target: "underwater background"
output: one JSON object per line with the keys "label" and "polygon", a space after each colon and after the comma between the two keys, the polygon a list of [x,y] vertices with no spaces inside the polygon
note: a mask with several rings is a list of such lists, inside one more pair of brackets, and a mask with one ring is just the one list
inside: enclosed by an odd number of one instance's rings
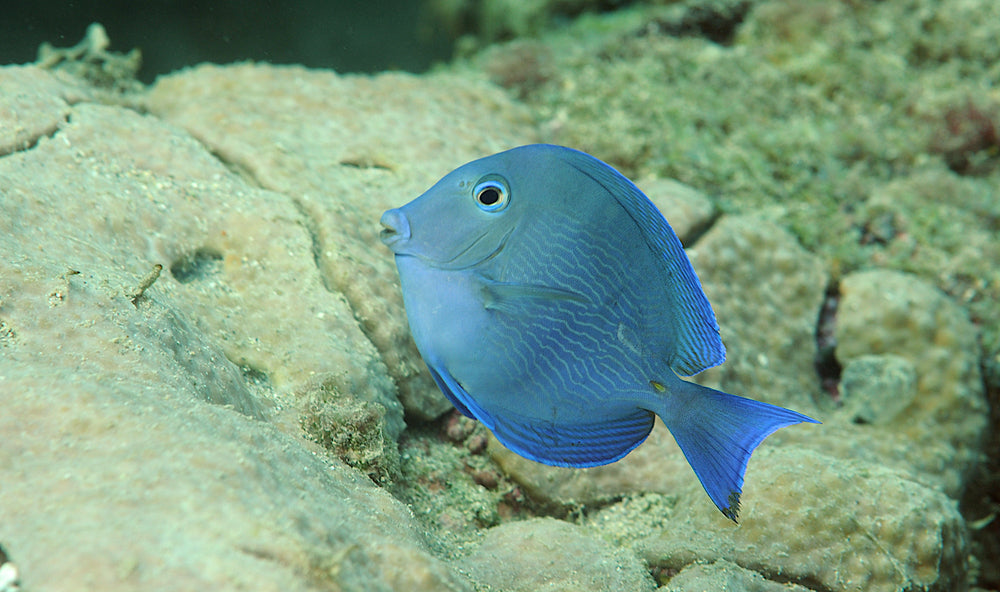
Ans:
{"label": "underwater background", "polygon": [[[0,28],[0,256],[0,565],[0,590],[157,589],[406,590],[996,590],[1000,588],[1000,55],[1000,4],[991,0],[742,0],[623,2],[591,0],[436,0],[423,3],[152,4],[139,11],[114,3],[9,7]],[[481,425],[456,413],[434,384],[410,337],[392,255],[378,240],[380,212],[412,200],[448,171],[475,158],[534,141],[561,144],[594,154],[636,182],[677,230],[718,318],[728,361],[695,377],[699,383],[801,411],[824,424],[783,429],[764,441],[749,463],[738,526],[715,510],[663,425],[624,460],[594,469],[548,468],[508,452]]]}

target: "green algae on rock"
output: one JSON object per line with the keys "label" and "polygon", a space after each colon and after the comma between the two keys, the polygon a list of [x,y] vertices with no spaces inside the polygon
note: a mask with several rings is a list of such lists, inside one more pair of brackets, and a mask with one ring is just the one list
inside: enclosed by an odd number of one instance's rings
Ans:
{"label": "green algae on rock", "polygon": [[303,400],[303,410],[300,420],[305,435],[349,465],[368,475],[376,484],[385,485],[399,477],[399,454],[397,443],[402,427],[386,421],[386,409],[378,403],[358,399],[340,391],[332,376],[323,376],[306,385],[306,394],[296,395]]}

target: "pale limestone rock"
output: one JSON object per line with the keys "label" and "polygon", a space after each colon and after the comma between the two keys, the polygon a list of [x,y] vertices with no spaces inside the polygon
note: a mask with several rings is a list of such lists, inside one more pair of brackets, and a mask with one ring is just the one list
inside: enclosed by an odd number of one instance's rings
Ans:
{"label": "pale limestone rock", "polygon": [[660,592],[704,592],[709,590],[720,591],[761,592],[808,592],[809,588],[795,584],[788,584],[766,579],[760,574],[725,560],[720,560],[710,563],[698,563],[687,566],[669,580],[666,586],[660,589]]}
{"label": "pale limestone rock", "polygon": [[36,143],[40,137],[52,135],[60,125],[64,123],[70,111],[71,104],[79,101],[90,94],[89,89],[68,76],[55,74],[30,66],[7,66],[0,69],[0,88],[3,92],[0,102],[0,156],[28,148]]}
{"label": "pale limestone rock", "polygon": [[889,424],[912,403],[917,394],[916,389],[916,370],[911,362],[895,354],[860,356],[851,360],[843,370],[840,385],[840,395],[844,405],[840,411],[848,415],[855,423],[866,423]]}
{"label": "pale limestone rock", "polygon": [[742,519],[739,525],[732,524],[705,500],[690,496],[686,490],[663,496],[624,501],[598,512],[589,523],[617,543],[633,547],[649,564],[662,570],[678,570],[696,561],[724,559],[767,576],[780,574],[782,580],[835,591],[857,590],[890,591],[911,588],[945,591],[965,585],[968,549],[964,521],[957,508],[957,503],[942,493],[909,479],[905,474],[869,463],[806,450],[765,446],[752,458],[744,490]]}
{"label": "pale limestone rock", "polygon": [[727,355],[725,363],[697,375],[698,382],[730,393],[784,406],[809,415],[815,408],[815,398],[819,391],[819,381],[814,368],[816,353],[816,327],[828,280],[822,261],[816,256],[804,250],[790,233],[775,224],[750,216],[728,216],[720,219],[692,248],[691,260],[716,314]]}
{"label": "pale limestone rock", "polygon": [[978,458],[988,417],[979,367],[979,352],[976,329],[960,306],[931,285],[913,275],[885,270],[849,274],[840,284],[841,300],[838,308],[835,334],[837,359],[846,366],[863,356],[892,354],[908,360],[916,372],[916,395],[884,431],[894,434],[900,442],[880,456],[892,462],[909,465],[924,481],[935,484],[951,495],[958,495],[967,473]]}
{"label": "pale limestone rock", "polygon": [[613,547],[589,529],[555,519],[545,518],[509,523],[486,530],[476,548],[467,556],[455,562],[459,570],[485,589],[513,592],[568,592],[574,590],[585,590],[589,592],[651,591],[655,588],[652,579],[633,554]]}
{"label": "pale limestone rock", "polygon": [[533,135],[526,113],[513,105],[499,89],[469,76],[437,74],[425,78],[393,72],[372,77],[343,75],[301,68],[245,64],[228,67],[205,65],[161,78],[147,97],[146,106],[151,112],[189,131],[232,168],[240,171],[256,184],[287,196],[311,242],[310,248],[325,286],[347,300],[358,323],[384,360],[408,412],[425,419],[436,417],[451,407],[431,379],[410,338],[392,254],[380,244],[378,219],[383,211],[412,200],[450,170],[475,158],[532,141]]}
{"label": "pale limestone rock", "polygon": [[389,446],[403,429],[402,413],[388,369],[347,299],[328,283],[319,267],[309,215],[291,197],[249,184],[186,133],[154,116],[73,99],[73,87],[62,88],[58,78],[31,68],[0,69],[4,82],[0,113],[27,131],[3,126],[8,155],[0,160],[0,413],[0,513],[4,548],[17,560],[25,586],[40,589],[285,589],[468,590],[470,584],[433,556],[408,509],[360,473],[325,455],[301,436],[297,418],[318,383],[328,394],[352,398],[374,418],[383,418]]}

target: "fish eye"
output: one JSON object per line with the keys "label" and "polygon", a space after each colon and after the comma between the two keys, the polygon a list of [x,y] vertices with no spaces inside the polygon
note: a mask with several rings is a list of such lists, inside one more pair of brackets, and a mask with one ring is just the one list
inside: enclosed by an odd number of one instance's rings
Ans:
{"label": "fish eye", "polygon": [[481,209],[487,212],[496,212],[503,209],[509,201],[510,193],[506,183],[500,178],[493,176],[482,179],[474,188],[472,194],[477,205]]}

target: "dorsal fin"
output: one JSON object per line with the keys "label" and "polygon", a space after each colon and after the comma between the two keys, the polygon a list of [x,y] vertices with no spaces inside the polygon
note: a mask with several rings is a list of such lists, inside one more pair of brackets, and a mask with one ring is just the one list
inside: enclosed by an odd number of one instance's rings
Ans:
{"label": "dorsal fin", "polygon": [[553,146],[562,160],[606,189],[628,214],[640,229],[649,248],[662,257],[666,273],[672,280],[664,289],[671,303],[677,339],[673,351],[668,353],[671,369],[683,376],[688,376],[722,363],[725,358],[725,348],[719,335],[719,327],[710,304],[676,234],[653,203],[630,181],[609,165],[587,154],[568,148]]}

